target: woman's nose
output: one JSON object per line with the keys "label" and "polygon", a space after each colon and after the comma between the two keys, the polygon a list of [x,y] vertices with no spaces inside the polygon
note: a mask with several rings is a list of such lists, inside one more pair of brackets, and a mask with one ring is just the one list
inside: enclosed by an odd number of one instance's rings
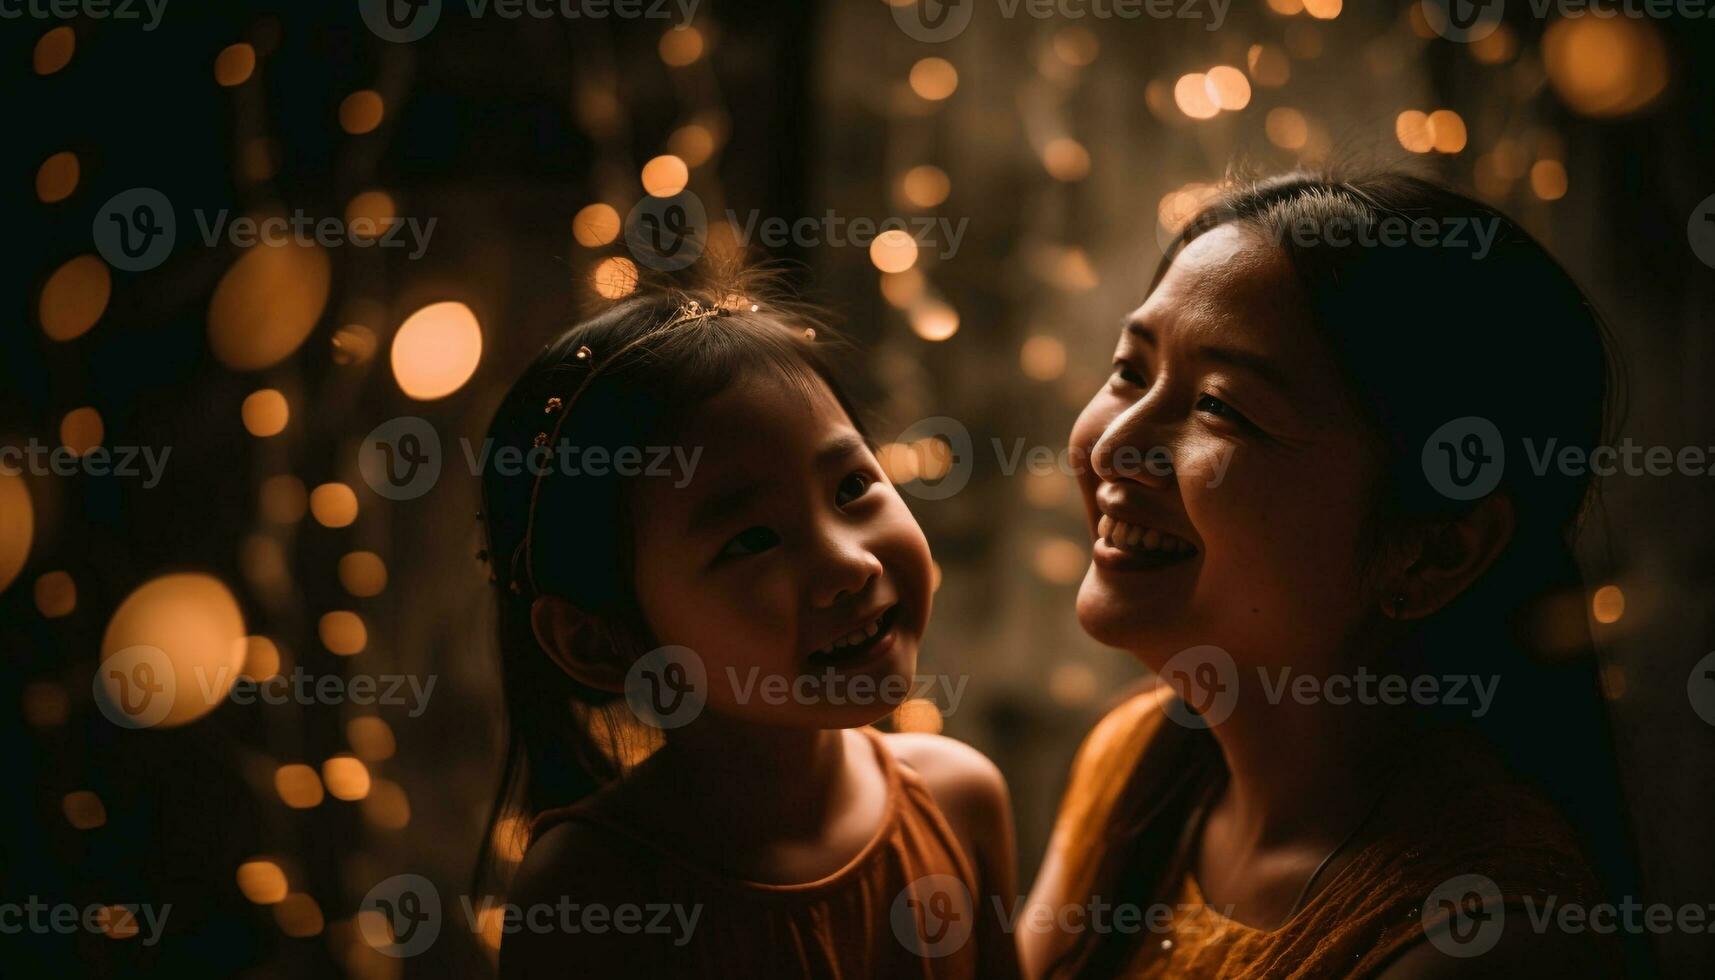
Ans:
{"label": "woman's nose", "polygon": [[882,564],[855,529],[840,529],[823,535],[814,586],[814,603],[819,608],[830,608],[865,591],[882,573]]}
{"label": "woman's nose", "polygon": [[1091,465],[1102,480],[1111,482],[1130,480],[1152,487],[1170,487],[1175,483],[1173,427],[1161,418],[1163,406],[1146,397],[1129,406],[1109,422],[1092,450]]}

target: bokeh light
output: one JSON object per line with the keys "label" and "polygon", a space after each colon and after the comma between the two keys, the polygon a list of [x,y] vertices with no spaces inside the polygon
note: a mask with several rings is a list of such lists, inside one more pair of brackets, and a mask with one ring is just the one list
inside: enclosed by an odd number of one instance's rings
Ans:
{"label": "bokeh light", "polygon": [[370,762],[381,761],[392,757],[396,750],[395,737],[390,726],[382,718],[371,715],[362,715],[348,720],[346,727],[346,738],[358,758]]}
{"label": "bokeh light", "polygon": [[273,366],[295,352],[312,331],[325,308],[331,281],[331,263],[325,251],[312,242],[292,240],[274,244],[259,244],[248,249],[222,277],[211,298],[208,311],[209,346],[217,359],[237,371],[255,371]]}
{"label": "bokeh light", "polygon": [[621,219],[616,209],[606,203],[596,203],[584,207],[574,216],[573,223],[574,239],[581,245],[588,248],[604,246],[614,241],[621,229]]}
{"label": "bokeh light", "polygon": [[70,410],[62,419],[59,430],[61,444],[74,455],[83,456],[102,444],[105,434],[104,422],[98,410],[89,405]]}
{"label": "bokeh light", "polygon": [[901,229],[890,229],[880,233],[870,242],[869,255],[875,267],[883,273],[900,273],[913,267],[918,257],[918,245],[910,234]]}
{"label": "bokeh light", "polygon": [[645,192],[654,197],[666,198],[675,196],[685,189],[689,181],[689,169],[685,161],[671,154],[664,154],[653,158],[646,163],[640,172],[640,180]]}
{"label": "bokeh light", "polygon": [[1249,104],[1251,97],[1251,86],[1244,73],[1235,67],[1222,65],[1211,68],[1205,75],[1204,85],[1209,100],[1221,110],[1234,111],[1242,109]]}
{"label": "bokeh light", "polygon": [[275,389],[265,388],[256,391],[247,396],[241,404],[241,418],[246,431],[257,437],[270,437],[278,434],[286,428],[290,413],[288,402],[284,394]]}
{"label": "bokeh light", "polygon": [[71,826],[79,830],[92,830],[103,826],[107,819],[105,807],[101,799],[96,793],[85,789],[66,794],[62,801],[62,810]]}
{"label": "bokeh light", "polygon": [[282,868],[272,860],[258,858],[239,864],[236,873],[236,883],[247,900],[260,905],[271,905],[282,901],[288,893],[288,880]]}
{"label": "bokeh light", "polygon": [[1529,172],[1532,191],[1539,198],[1545,201],[1554,201],[1564,197],[1569,187],[1569,180],[1567,172],[1563,164],[1557,160],[1543,159],[1534,163]]}
{"label": "bokeh light", "polygon": [[1655,101],[1665,89],[1668,81],[1667,56],[1657,26],[1637,17],[1583,15],[1553,20],[1542,39],[1543,64],[1554,90],[1572,110],[1598,119],[1630,115]]}
{"label": "bokeh light", "polygon": [[250,78],[256,66],[256,53],[254,48],[245,42],[228,46],[217,55],[214,67],[214,72],[217,83],[224,87],[232,87],[240,85]]}
{"label": "bokeh light", "polygon": [[1067,356],[1065,345],[1057,336],[1046,334],[1029,336],[1020,349],[1020,366],[1025,375],[1033,380],[1044,381],[1056,379],[1064,372]]}
{"label": "bokeh light", "polygon": [[448,396],[464,385],[475,372],[482,354],[483,340],[481,328],[473,311],[462,302],[446,301],[425,306],[406,319],[395,335],[391,351],[391,365],[396,382],[407,396],[417,400],[433,400]]}
{"label": "bokeh light", "polygon": [[378,92],[366,89],[351,93],[341,103],[338,111],[340,127],[347,133],[353,135],[366,134],[376,129],[382,121],[384,114],[384,101]]}
{"label": "bokeh light", "polygon": [[47,31],[37,42],[33,50],[32,65],[36,74],[46,76],[62,70],[71,60],[75,51],[76,43],[75,33],[70,26],[60,26]]}
{"label": "bokeh light", "polygon": [[[196,720],[216,708],[239,675],[244,660],[246,628],[237,602],[224,583],[212,576],[200,573],[172,573],[155,578],[134,590],[114,611],[101,642],[101,661],[104,667],[117,655],[136,646],[153,647],[164,653],[173,673],[166,712],[154,726],[173,727]],[[103,669],[100,674],[109,706],[142,721],[155,712],[155,699],[144,699],[134,713],[125,694],[137,673]],[[155,683],[164,683],[168,678],[156,678]]]}
{"label": "bokeh light", "polygon": [[303,483],[298,477],[288,474],[280,474],[264,478],[259,489],[259,508],[262,518],[270,523],[288,525],[296,522],[302,518],[308,506],[308,493]]}
{"label": "bokeh light", "polygon": [[705,40],[703,34],[697,27],[688,24],[669,29],[663,33],[659,43],[659,55],[665,64],[675,67],[683,67],[695,63],[705,52]]}
{"label": "bokeh light", "polygon": [[56,203],[64,200],[76,190],[80,176],[80,164],[76,155],[68,150],[50,155],[38,168],[35,182],[37,197],[42,203]]}
{"label": "bokeh light", "polygon": [[337,755],[323,761],[322,776],[329,795],[344,801],[358,801],[367,796],[371,785],[370,774],[362,761],[351,755]]}
{"label": "bokeh light", "polygon": [[111,292],[111,278],[107,265],[95,255],[82,255],[67,261],[52,273],[44,285],[39,302],[38,315],[44,333],[52,340],[68,341],[80,336],[94,326],[106,310]]}
{"label": "bokeh light", "polygon": [[938,101],[948,99],[958,87],[959,77],[956,68],[946,59],[938,57],[928,57],[918,60],[912,67],[909,74],[909,86],[920,98],[930,101]]}
{"label": "bokeh light", "polygon": [[276,923],[284,934],[293,938],[309,938],[321,933],[325,924],[321,908],[314,898],[304,893],[292,893],[273,906]]}
{"label": "bokeh light", "polygon": [[26,563],[34,537],[34,512],[31,495],[20,473],[0,469],[0,592],[9,587]]}
{"label": "bokeh light", "polygon": [[1045,169],[1052,178],[1066,183],[1081,180],[1089,174],[1091,162],[1089,152],[1081,143],[1068,137],[1059,137],[1049,141],[1043,148],[1043,161]]}
{"label": "bokeh light", "polygon": [[38,577],[34,585],[33,597],[38,610],[44,618],[61,618],[75,611],[77,600],[76,583],[68,572],[56,570],[47,572]]}
{"label": "bokeh light", "polygon": [[308,765],[294,763],[280,766],[275,770],[274,783],[276,791],[286,805],[294,809],[308,809],[319,805],[324,797],[323,788],[316,770]]}
{"label": "bokeh light", "polygon": [[960,319],[955,309],[945,303],[931,300],[917,304],[910,312],[910,321],[912,329],[921,339],[933,342],[941,342],[949,339],[957,333],[960,325]]}
{"label": "bokeh light", "polygon": [[936,207],[944,202],[950,194],[950,181],[945,171],[932,165],[918,165],[907,170],[900,180],[900,196],[913,207],[925,209]]}
{"label": "bokeh light", "polygon": [[1619,621],[1624,614],[1626,603],[1624,594],[1618,586],[1609,584],[1597,589],[1592,598],[1592,617],[1600,624],[1611,624]]}
{"label": "bokeh light", "polygon": [[607,300],[618,300],[631,294],[637,287],[639,274],[635,263],[624,257],[615,256],[602,259],[591,272],[591,283],[598,295]]}
{"label": "bokeh light", "polygon": [[330,482],[318,486],[311,492],[309,501],[311,513],[319,524],[331,528],[347,527],[356,520],[358,510],[358,500],[353,490],[344,483]]}
{"label": "bokeh light", "polygon": [[361,617],[353,611],[338,610],[325,613],[318,622],[318,635],[322,643],[330,652],[344,656],[354,655],[363,651],[367,644],[367,630]]}
{"label": "bokeh light", "polygon": [[1187,73],[1178,79],[1174,87],[1174,101],[1181,112],[1188,117],[1197,120],[1204,120],[1212,118],[1220,112],[1220,108],[1210,95],[1205,73]]}
{"label": "bokeh light", "polygon": [[338,576],[343,588],[352,595],[360,597],[370,597],[380,594],[385,588],[387,581],[387,571],[385,563],[378,554],[368,551],[355,551],[342,556],[338,564]]}

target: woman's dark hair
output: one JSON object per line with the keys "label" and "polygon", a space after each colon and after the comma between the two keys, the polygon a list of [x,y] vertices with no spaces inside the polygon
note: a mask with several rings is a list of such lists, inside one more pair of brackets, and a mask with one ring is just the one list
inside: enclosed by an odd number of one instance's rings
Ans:
{"label": "woman's dark hair", "polygon": [[[600,448],[615,462],[620,449],[671,445],[675,434],[699,407],[749,372],[764,371],[807,392],[824,383],[861,432],[862,424],[822,350],[837,343],[810,307],[784,299],[769,273],[722,273],[716,284],[698,288],[646,288],[569,329],[542,350],[505,395],[486,433],[494,454],[511,449],[528,454],[529,466],[489,465],[482,476],[482,516],[496,600],[506,745],[503,776],[489,815],[475,886],[502,877],[492,858],[498,843],[507,850],[521,841],[496,841],[497,832],[518,833],[545,810],[571,805],[622,774],[627,762],[648,749],[647,731],[613,708],[621,696],[581,684],[560,669],[540,646],[531,623],[531,606],[538,594],[562,597],[596,620],[606,652],[627,662],[655,646],[634,595],[630,485],[645,476],[622,476],[613,465],[600,474],[572,473],[549,461],[554,446],[576,447],[584,459]],[[536,447],[555,427],[555,397],[569,404],[553,445]],[[722,312],[674,324],[693,303]],[[571,396],[593,371],[597,373],[574,403]],[[522,550],[527,534],[531,541],[528,563]]]}
{"label": "woman's dark hair", "polygon": [[[1409,642],[1429,670],[1505,677],[1502,697],[1483,719],[1451,719],[1475,727],[1517,773],[1545,792],[1579,833],[1611,895],[1632,894],[1633,874],[1618,774],[1585,614],[1584,587],[1570,544],[1592,501],[1589,481],[1552,465],[1538,471],[1524,446],[1589,449],[1601,443],[1619,385],[1604,321],[1562,266],[1515,222],[1489,207],[1419,177],[1387,172],[1353,177],[1299,173],[1235,185],[1203,208],[1168,247],[1151,284],[1152,292],[1186,243],[1221,225],[1244,225],[1285,251],[1313,321],[1323,330],[1351,386],[1386,445],[1386,481],[1372,519],[1377,528],[1459,515],[1477,504],[1443,495],[1427,474],[1423,447],[1443,424],[1473,416],[1492,423],[1504,445],[1504,468],[1495,493],[1511,497],[1517,527],[1502,555],[1466,592],[1419,624]],[[1215,738],[1203,728],[1163,724],[1116,800],[1092,892],[1116,904],[1171,902],[1184,869],[1180,833],[1226,773]],[[1132,935],[1089,931],[1054,964],[1051,976],[1115,977],[1139,949]]]}

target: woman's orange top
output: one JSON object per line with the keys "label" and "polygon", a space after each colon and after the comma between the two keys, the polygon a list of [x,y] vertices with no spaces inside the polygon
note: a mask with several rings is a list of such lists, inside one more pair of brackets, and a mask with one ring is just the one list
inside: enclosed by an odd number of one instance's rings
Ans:
{"label": "woman's orange top", "polygon": [[[823,980],[870,978],[974,978],[995,975],[992,964],[1012,961],[996,954],[1013,940],[997,928],[998,918],[977,906],[981,893],[973,865],[919,774],[895,758],[880,732],[864,728],[886,778],[887,796],[883,818],[874,836],[844,867],[819,880],[798,884],[772,884],[737,879],[690,859],[612,819],[579,806],[545,812],[531,825],[532,840],[562,821],[579,821],[605,834],[636,874],[612,900],[696,911],[688,942],[663,934],[635,936],[623,949],[626,975],[644,977],[816,978]],[[584,975],[575,964],[567,964],[573,975]],[[685,920],[694,912],[674,912]]]}
{"label": "woman's orange top", "polygon": [[[1571,831],[1546,799],[1490,766],[1468,766],[1471,756],[1433,749],[1403,762],[1402,775],[1346,849],[1348,856],[1284,924],[1271,930],[1235,922],[1205,902],[1192,871],[1185,874],[1170,909],[1143,916],[1126,977],[1318,978],[1373,977],[1433,932],[1462,952],[1474,955],[1510,916],[1541,916],[1546,908],[1607,902]],[[1064,869],[1062,894],[1044,898],[1057,907],[1074,907],[1090,901],[1111,809],[1148,743],[1167,721],[1163,705],[1174,693],[1163,684],[1127,700],[1098,723],[1079,753],[1054,831]],[[1559,936],[1571,945],[1565,960],[1589,969],[1579,976],[1622,976],[1619,944],[1588,929]],[[1486,918],[1496,901],[1472,901],[1469,887],[1486,888],[1474,874],[1493,882],[1502,907],[1498,916]],[[1440,899],[1469,902],[1471,914],[1452,920],[1456,907]]]}

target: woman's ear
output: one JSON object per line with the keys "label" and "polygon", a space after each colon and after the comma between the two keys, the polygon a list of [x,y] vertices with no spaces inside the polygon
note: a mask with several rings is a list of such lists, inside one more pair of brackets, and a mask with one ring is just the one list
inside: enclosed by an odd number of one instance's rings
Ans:
{"label": "woman's ear", "polygon": [[531,605],[531,623],[538,642],[560,668],[573,679],[591,688],[616,693],[623,692],[628,665],[621,662],[615,652],[609,632],[598,619],[560,596],[544,595],[536,598]]}
{"label": "woman's ear", "polygon": [[1440,610],[1469,588],[1496,560],[1510,541],[1516,526],[1516,515],[1511,497],[1503,494],[1492,494],[1478,502],[1465,514],[1456,519],[1436,524],[1425,532],[1418,555],[1404,570],[1395,591],[1384,600],[1384,607],[1394,618],[1403,620],[1423,618]]}

